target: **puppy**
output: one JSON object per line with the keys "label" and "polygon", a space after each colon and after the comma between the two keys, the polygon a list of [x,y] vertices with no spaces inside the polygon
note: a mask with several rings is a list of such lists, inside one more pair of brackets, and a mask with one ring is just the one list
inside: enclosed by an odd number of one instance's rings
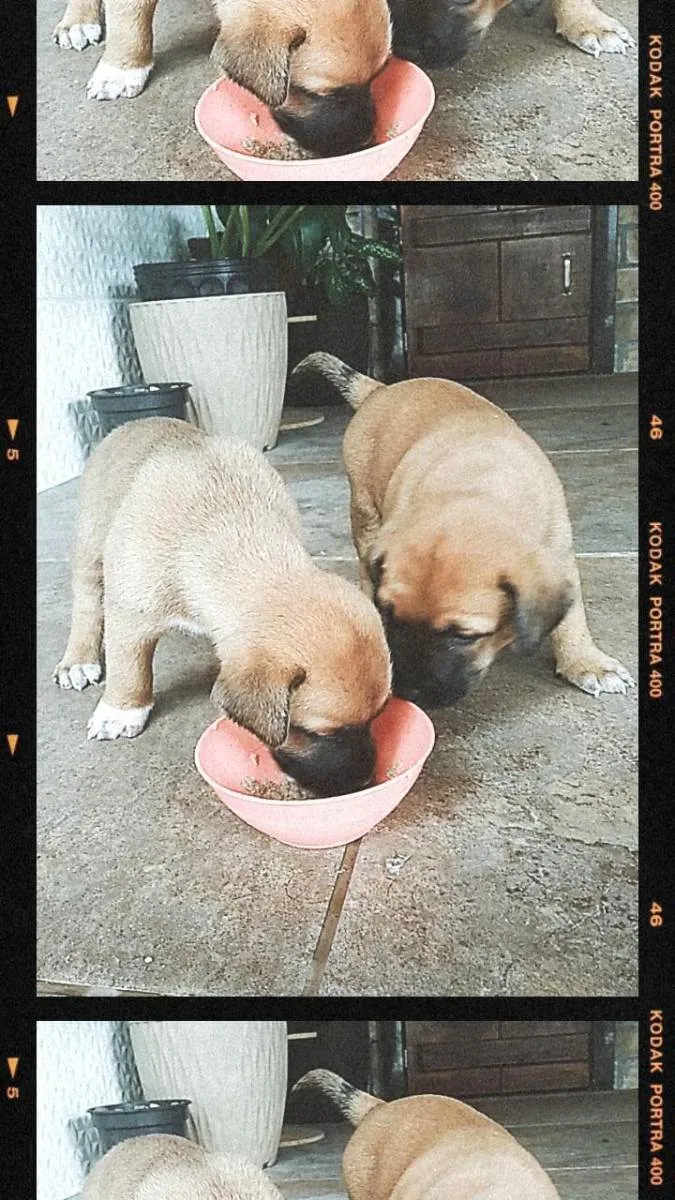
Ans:
{"label": "puppy", "polygon": [[91,455],[82,477],[73,564],[73,614],[67,648],[53,675],[60,687],[80,689],[101,679],[101,645],[105,628],[106,689],[88,725],[89,738],[134,737],[143,730],[153,706],[152,658],[159,638],[170,629],[205,635],[213,641],[221,666],[211,695],[221,711],[268,743],[282,768],[320,796],[367,785],[376,759],[369,723],[386,703],[390,687],[390,662],[381,620],[369,600],[352,584],[315,566],[301,543],[298,511],[278,474],[252,447],[236,439],[209,437],[182,420],[151,418],[127,423],[107,436]]}
{"label": "puppy", "polygon": [[[394,26],[394,54],[428,67],[444,67],[456,62],[480,43],[497,14],[510,0],[389,0]],[[601,52],[626,54],[626,48],[635,46],[632,36],[618,21],[608,16],[590,0],[551,0],[558,34],[588,54],[598,57]],[[515,0],[516,5],[529,12],[538,6],[541,0]]]}
{"label": "puppy", "polygon": [[168,1135],[146,1135],[127,1140],[111,1148],[93,1168],[83,1185],[82,1200],[283,1200],[280,1192],[263,1174],[261,1170],[241,1157],[211,1153],[185,1138]]}
{"label": "puppy", "polygon": [[530,1200],[557,1200],[559,1193],[533,1156],[523,1148],[506,1129],[471,1107],[455,1099],[438,1095],[416,1095],[386,1103],[357,1089],[331,1071],[313,1070],[300,1079],[292,1090],[314,1086],[333,1099],[338,1108],[356,1129],[347,1145],[343,1159],[343,1173],[350,1200]]}
{"label": "puppy", "polygon": [[502,410],[464,386],[442,379],[411,379],[387,387],[356,372],[329,354],[308,355],[295,369],[292,378],[305,392],[317,375],[323,388],[330,385],[357,410],[344,436],[343,455],[351,490],[351,521],[363,585],[381,611],[393,659],[395,693],[433,707],[453,703],[483,676],[498,652],[509,645],[528,652],[551,633],[557,672],[587,693],[624,692],[634,683],[624,666],[598,649],[588,630],[563,489],[553,467],[536,443]]}
{"label": "puppy", "polygon": [[[322,156],[346,153],[366,146],[372,137],[375,115],[369,84],[387,62],[391,48],[391,29],[387,0],[256,0],[214,0],[221,27],[212,56],[227,75],[267,103],[281,128],[311,154]],[[106,0],[106,50],[86,88],[90,98],[105,99],[137,96],[143,89],[153,66],[153,17],[158,0]],[[100,0],[69,0],[66,10],[52,37],[61,47],[81,49],[101,39]]]}

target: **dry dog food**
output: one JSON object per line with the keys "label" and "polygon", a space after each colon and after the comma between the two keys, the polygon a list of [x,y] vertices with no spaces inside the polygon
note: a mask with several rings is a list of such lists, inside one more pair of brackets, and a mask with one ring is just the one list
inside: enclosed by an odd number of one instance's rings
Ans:
{"label": "dry dog food", "polygon": [[306,800],[316,798],[315,794],[302,786],[294,780],[289,779],[278,782],[257,780],[251,777],[245,777],[241,783],[241,790],[247,794],[260,798],[284,801]]}
{"label": "dry dog food", "polygon": [[264,158],[268,160],[287,161],[306,159],[313,157],[310,153],[304,150],[293,139],[285,139],[280,142],[276,141],[263,142],[255,139],[245,138],[241,142],[241,147],[243,151],[260,158]]}

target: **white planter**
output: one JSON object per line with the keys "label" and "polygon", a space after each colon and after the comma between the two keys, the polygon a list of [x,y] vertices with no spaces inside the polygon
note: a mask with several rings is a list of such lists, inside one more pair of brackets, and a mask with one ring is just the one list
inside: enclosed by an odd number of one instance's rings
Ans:
{"label": "white planter", "polygon": [[286,300],[284,292],[215,296],[135,303],[130,305],[129,311],[136,347],[146,382],[189,381],[198,424],[207,432],[241,437],[259,449],[272,448],[277,438],[284,396],[287,364],[287,321]]}
{"label": "white planter", "polygon": [[206,1150],[240,1154],[259,1166],[272,1163],[277,1153],[284,1115],[287,1081],[287,1023],[276,1021],[224,1021],[182,1021],[130,1022],[131,1040],[145,1099],[182,1098],[191,1100],[189,1129],[192,1135]]}

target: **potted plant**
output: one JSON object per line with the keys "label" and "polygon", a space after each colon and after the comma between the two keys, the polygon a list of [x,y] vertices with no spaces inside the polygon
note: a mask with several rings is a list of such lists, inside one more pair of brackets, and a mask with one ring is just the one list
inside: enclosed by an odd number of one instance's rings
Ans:
{"label": "potted plant", "polygon": [[[281,251],[294,269],[295,279],[286,289],[290,313],[316,314],[316,321],[307,325],[299,323],[289,327],[289,370],[312,350],[324,350],[344,359],[357,369],[367,372],[369,355],[369,300],[377,295],[377,283],[370,261],[376,258],[391,271],[398,269],[401,259],[396,226],[392,220],[393,236],[389,239],[364,237],[353,231],[348,222],[346,206],[310,206],[281,239]],[[294,403],[302,403],[301,398],[294,395]]]}
{"label": "potted plant", "polygon": [[302,205],[201,205],[206,237],[190,238],[187,243],[192,261],[179,261],[137,264],[133,269],[140,296],[143,301],[275,291],[282,289],[283,281],[279,268],[278,247],[299,222],[306,207]]}
{"label": "potted plant", "polygon": [[280,242],[300,220],[305,206],[202,206],[210,256],[194,262],[137,265],[133,269],[143,295],[155,297],[130,305],[130,319],[144,378],[158,380],[190,379],[191,398],[199,425],[209,433],[240,436],[262,450],[276,444],[285,388],[288,343],[286,302],[277,270]]}

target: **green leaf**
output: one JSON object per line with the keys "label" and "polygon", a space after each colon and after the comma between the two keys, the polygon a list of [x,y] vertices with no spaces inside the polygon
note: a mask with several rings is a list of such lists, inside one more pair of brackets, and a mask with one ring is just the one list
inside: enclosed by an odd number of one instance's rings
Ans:
{"label": "green leaf", "polygon": [[207,231],[212,258],[215,259],[219,256],[219,236],[216,228],[212,210],[210,205],[202,205],[201,208]]}
{"label": "green leaf", "polygon": [[241,256],[244,258],[248,257],[250,252],[250,222],[248,206],[244,205],[239,205],[239,220],[241,232]]}
{"label": "green leaf", "polygon": [[293,229],[299,221],[306,206],[277,206],[277,210],[262,234],[254,253],[256,257],[260,257],[278,243],[285,233]]}

